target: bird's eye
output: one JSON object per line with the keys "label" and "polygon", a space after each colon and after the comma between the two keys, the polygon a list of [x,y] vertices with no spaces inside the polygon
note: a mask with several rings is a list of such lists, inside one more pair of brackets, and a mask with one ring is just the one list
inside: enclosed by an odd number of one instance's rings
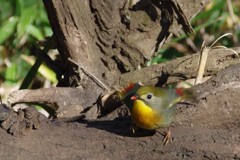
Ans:
{"label": "bird's eye", "polygon": [[147,98],[149,101],[152,97],[152,94],[150,93],[148,95],[147,93]]}

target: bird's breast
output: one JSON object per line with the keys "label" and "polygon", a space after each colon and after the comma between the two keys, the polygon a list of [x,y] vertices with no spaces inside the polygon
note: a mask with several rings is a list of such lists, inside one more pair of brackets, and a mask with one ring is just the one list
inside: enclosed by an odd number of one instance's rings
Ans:
{"label": "bird's breast", "polygon": [[131,115],[133,120],[136,125],[142,128],[152,130],[150,129],[155,129],[159,128],[159,125],[160,127],[163,120],[163,116],[162,118],[161,113],[154,110],[150,107],[145,104],[142,100],[135,100],[133,106],[131,110]]}

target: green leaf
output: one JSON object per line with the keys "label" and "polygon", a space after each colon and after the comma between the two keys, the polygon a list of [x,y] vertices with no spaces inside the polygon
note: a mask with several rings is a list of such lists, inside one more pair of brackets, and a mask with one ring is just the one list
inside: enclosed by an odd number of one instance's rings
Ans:
{"label": "green leaf", "polygon": [[0,8],[0,22],[6,21],[7,19],[13,15],[12,12],[13,12],[13,8],[11,0],[5,1],[7,0],[2,1],[4,0],[0,0],[0,5],[1,3]]}
{"label": "green leaf", "polygon": [[44,37],[40,29],[40,28],[35,27],[35,26],[30,24],[30,25],[27,26],[27,33],[28,33],[32,36],[38,40],[43,40],[44,38]]}
{"label": "green leaf", "polygon": [[35,20],[37,21],[41,21],[39,22],[46,25],[47,23],[49,26],[49,20],[46,12],[42,3],[40,4],[39,5],[38,15],[38,19]]}
{"label": "green leaf", "polygon": [[31,7],[26,8],[22,11],[19,21],[17,28],[17,39],[20,40],[26,33],[28,27],[33,21],[36,16],[36,13],[37,11],[35,6],[31,6]]}
{"label": "green leaf", "polygon": [[[44,64],[41,64],[39,68],[39,69],[37,68],[35,69],[38,69],[38,72],[44,77],[54,83],[56,83],[57,82],[56,73]],[[21,58],[28,63],[32,65],[34,65],[36,60],[35,59],[35,58],[25,55],[21,55]]]}
{"label": "green leaf", "polygon": [[39,71],[43,76],[44,77],[49,80],[53,83],[57,83],[56,73],[47,66],[44,64],[42,64],[39,69]]}
{"label": "green leaf", "polygon": [[34,64],[33,64],[31,68],[28,72],[23,81],[19,89],[27,89],[30,85],[32,81],[36,75],[39,68],[42,63],[42,60],[38,59],[37,59]]}
{"label": "green leaf", "polygon": [[3,43],[11,36],[15,33],[15,29],[18,21],[18,18],[13,16],[14,17],[9,18],[0,28],[0,46]]}
{"label": "green leaf", "polygon": [[5,74],[5,78],[7,81],[16,82],[17,80],[17,65],[13,63],[12,63],[10,67],[7,68]]}
{"label": "green leaf", "polygon": [[45,36],[49,36],[49,37],[53,35],[53,32],[50,26],[47,26],[43,28],[43,29]]}
{"label": "green leaf", "polygon": [[210,2],[212,3],[210,9],[208,10],[206,10],[197,14],[191,21],[192,24],[197,22],[197,21],[205,19],[210,20],[212,17],[213,19],[213,16],[211,15],[215,14],[214,16],[217,14],[219,14],[219,11],[221,11],[224,5],[225,7],[226,5],[226,1],[224,0],[217,0]]}
{"label": "green leaf", "polygon": [[15,0],[15,1],[14,5],[15,3],[14,7],[15,13],[13,14],[20,16],[22,12],[24,9],[24,1],[26,0]]}

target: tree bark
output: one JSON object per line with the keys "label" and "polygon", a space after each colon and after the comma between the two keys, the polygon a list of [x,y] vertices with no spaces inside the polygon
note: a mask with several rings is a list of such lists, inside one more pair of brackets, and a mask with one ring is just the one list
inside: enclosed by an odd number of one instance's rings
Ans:
{"label": "tree bark", "polygon": [[[46,7],[55,37],[58,43],[58,48],[61,55],[66,58],[69,57],[77,63],[79,68],[76,73],[73,63],[66,63],[65,72],[69,74],[64,75],[66,80],[72,85],[82,86],[86,90],[94,91],[96,98],[105,90],[119,86],[119,78],[121,74],[134,70],[138,67],[144,65],[146,61],[150,59],[154,53],[158,37],[162,36],[162,42],[167,39],[171,32],[176,32],[179,27],[175,18],[176,10],[173,2],[173,9],[164,9],[164,15],[163,15],[159,1],[140,0],[141,3],[132,8],[128,6],[128,0],[119,1],[105,0],[106,1],[90,0],[77,1],[73,0],[69,1],[47,0],[43,0]],[[191,18],[200,10],[210,2],[210,0],[196,2],[192,0],[185,1],[179,0],[178,2],[183,10],[187,18]],[[96,78],[103,84],[96,83]],[[170,22],[165,24],[160,20]],[[180,24],[184,22],[178,20]],[[174,23],[170,28],[171,23]]]}

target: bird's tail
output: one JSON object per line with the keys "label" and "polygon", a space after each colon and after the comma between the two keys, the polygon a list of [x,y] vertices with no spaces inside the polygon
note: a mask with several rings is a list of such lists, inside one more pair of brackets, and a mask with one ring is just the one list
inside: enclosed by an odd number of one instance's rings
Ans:
{"label": "bird's tail", "polygon": [[197,101],[196,97],[192,89],[190,88],[175,88],[175,91],[178,96],[179,96],[179,100],[178,100],[179,102],[185,100],[189,100],[195,102],[193,101]]}

